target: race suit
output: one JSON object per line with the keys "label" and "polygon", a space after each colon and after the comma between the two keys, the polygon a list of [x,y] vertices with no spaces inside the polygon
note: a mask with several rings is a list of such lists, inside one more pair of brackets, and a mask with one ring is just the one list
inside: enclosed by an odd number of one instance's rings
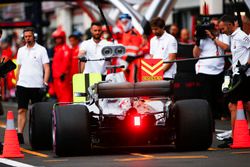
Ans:
{"label": "race suit", "polygon": [[79,72],[79,68],[78,70],[79,66],[78,56],[79,52],[79,47],[78,45],[72,48],[71,49],[72,56],[71,67],[70,72],[71,78],[72,80],[73,75]]}
{"label": "race suit", "polygon": [[58,100],[58,102],[72,102],[73,97],[72,96],[72,89],[70,69],[71,69],[71,63],[72,59],[71,52],[70,48],[65,44],[61,45],[59,45],[54,48],[54,54],[52,66],[53,86],[54,90]]}
{"label": "race suit", "polygon": [[143,54],[141,50],[142,40],[142,35],[135,29],[133,28],[127,32],[123,33],[121,43],[122,44],[126,47],[126,57],[124,58],[127,62],[128,64],[125,74],[127,81],[132,82],[136,82],[138,78],[137,76],[138,66],[138,65],[140,61],[140,56]]}

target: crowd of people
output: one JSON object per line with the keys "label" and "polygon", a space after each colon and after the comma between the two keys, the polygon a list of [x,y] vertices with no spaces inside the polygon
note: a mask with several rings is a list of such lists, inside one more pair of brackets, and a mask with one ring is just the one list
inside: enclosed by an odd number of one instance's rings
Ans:
{"label": "crowd of people", "polygon": [[[65,31],[59,26],[52,34],[55,44],[53,51],[53,59],[49,63],[49,57],[45,48],[35,42],[35,30],[27,28],[23,32],[24,45],[18,49],[16,54],[11,53],[11,47],[2,40],[2,56],[10,59],[17,58],[17,69],[16,74],[11,72],[7,77],[7,87],[10,91],[15,87],[18,105],[18,127],[19,141],[23,144],[23,139],[22,135],[26,120],[26,114],[28,107],[29,100],[34,103],[42,100],[42,96],[47,93],[51,97],[56,97],[58,102],[72,102],[73,98],[72,85],[72,78],[75,73],[101,73],[104,80],[107,73],[105,66],[109,63],[116,65],[126,65],[123,71],[127,81],[134,82],[138,82],[138,75],[139,63],[141,59],[146,58],[169,60],[176,60],[178,52],[178,44],[189,44],[193,45],[193,57],[199,57],[220,56],[225,54],[226,51],[231,50],[233,56],[232,65],[233,76],[239,73],[245,73],[247,77],[238,88],[237,95],[235,95],[235,91],[226,98],[224,96],[221,90],[225,69],[225,62],[224,58],[198,60],[194,67],[198,81],[202,85],[201,94],[201,98],[206,99],[210,104],[214,118],[220,118],[221,111],[225,109],[225,105],[229,104],[229,109],[231,113],[232,127],[234,123],[236,114],[236,104],[237,100],[244,100],[249,117],[250,109],[249,90],[250,69],[248,69],[250,62],[250,37],[235,25],[235,21],[233,17],[224,15],[221,19],[213,18],[209,21],[215,26],[212,30],[205,30],[206,34],[206,38],[190,38],[190,33],[187,28],[182,28],[179,33],[179,27],[175,24],[171,25],[169,31],[166,31],[165,20],[159,17],[154,18],[150,21],[150,25],[153,35],[147,36],[140,34],[132,24],[132,19],[130,15],[126,14],[121,14],[114,27],[108,27],[104,26],[99,22],[93,22],[90,28],[91,38],[82,42],[80,34],[73,33],[68,37],[70,46],[66,42],[67,37]],[[103,46],[112,45],[112,42],[124,45],[126,49],[126,54],[120,58],[117,58],[110,61],[87,61],[79,62],[79,57],[83,57],[97,59],[103,57],[101,50]],[[163,80],[173,80],[177,71],[177,63],[165,63],[163,66]],[[244,67],[239,68],[235,63],[239,61]],[[16,85],[11,81],[16,80]],[[109,33],[111,31],[113,35]]]}
{"label": "crowd of people", "polygon": [[[80,72],[80,69],[78,61],[78,55],[80,44],[82,41],[82,36],[83,34],[75,32],[68,36],[69,46],[66,42],[67,40],[66,34],[62,28],[63,27],[58,27],[56,31],[52,35],[54,43],[53,49],[47,47],[49,58],[54,61],[51,61],[51,74],[48,85],[49,89],[49,97],[55,97],[61,101],[72,101],[72,97],[71,92],[72,88],[71,84],[72,76],[76,73]],[[126,46],[126,55],[122,59],[118,59],[112,60],[112,64],[125,64],[126,68],[124,72],[126,77],[128,81],[134,82],[138,80],[138,76],[135,76],[134,74],[138,67],[139,62],[142,57],[150,57],[149,50],[150,43],[149,41],[152,36],[141,35],[132,24],[132,18],[127,14],[121,14],[118,19],[115,27],[109,27],[112,33],[113,33],[111,38],[106,27],[102,25],[101,34],[99,34],[100,38],[111,42],[114,41],[117,43],[122,44]],[[2,40],[1,41],[1,57],[5,57],[6,59],[10,59],[16,62],[17,56],[17,51],[21,46],[25,45],[25,41],[22,34],[22,39],[19,38],[16,32],[12,32],[14,33]],[[15,100],[16,82],[17,84],[16,74],[16,70],[7,74],[6,78],[2,79],[1,86],[1,95],[3,100]],[[180,37],[178,37],[179,31],[178,25],[174,24],[170,27],[169,31],[176,39],[179,42],[192,44],[194,42],[190,37],[188,29],[184,28],[181,30]],[[65,83],[65,89],[56,89],[58,88],[59,80],[60,79],[61,84]],[[61,100],[64,96],[69,99]],[[69,52],[69,55],[64,55]],[[59,90],[64,90],[63,93]],[[92,31],[90,35],[93,35]],[[60,72],[64,70],[64,73]]]}

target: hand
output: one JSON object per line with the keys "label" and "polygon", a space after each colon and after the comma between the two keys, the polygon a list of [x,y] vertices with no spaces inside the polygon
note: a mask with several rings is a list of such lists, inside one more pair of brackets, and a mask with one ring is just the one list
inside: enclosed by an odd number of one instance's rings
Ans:
{"label": "hand", "polygon": [[208,30],[205,30],[206,33],[208,37],[212,39],[213,40],[216,38],[214,34]]}
{"label": "hand", "polygon": [[224,75],[226,76],[230,76],[231,77],[233,73],[232,70],[226,70]]}
{"label": "hand", "polygon": [[129,56],[129,54],[126,58],[126,60],[129,64],[130,63],[136,59],[136,57],[134,56]]}
{"label": "hand", "polygon": [[108,57],[105,57],[105,61],[111,61],[112,60],[112,56]]}
{"label": "hand", "polygon": [[66,74],[64,73],[62,75],[61,73],[60,79],[62,83],[65,79]]}
{"label": "hand", "polygon": [[48,85],[44,83],[42,87],[40,88],[40,92],[44,97],[48,91]]}
{"label": "hand", "polygon": [[153,58],[155,56],[153,54],[149,54],[148,56],[149,58]]}
{"label": "hand", "polygon": [[239,72],[240,74],[241,72],[241,74],[246,72],[250,66],[249,64],[245,64],[247,65],[243,65],[239,66],[239,70],[238,68]]}
{"label": "hand", "polygon": [[80,57],[79,58],[80,62],[82,62],[86,63],[87,62],[87,58],[84,56]]}

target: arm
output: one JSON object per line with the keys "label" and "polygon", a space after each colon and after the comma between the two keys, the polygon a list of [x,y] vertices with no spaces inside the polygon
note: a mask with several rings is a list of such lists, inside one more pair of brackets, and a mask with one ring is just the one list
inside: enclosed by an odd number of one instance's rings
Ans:
{"label": "arm", "polygon": [[68,75],[70,71],[72,58],[72,54],[71,50],[67,47],[65,47],[67,46],[63,47],[63,54],[61,55],[63,60],[61,63],[60,67],[61,67],[60,69],[61,75]]}
{"label": "arm", "polygon": [[201,50],[196,44],[193,49],[193,57],[197,58],[198,57],[200,56]]}
{"label": "arm", "polygon": [[229,48],[229,45],[225,43],[224,43],[216,38],[213,39],[215,40],[213,40],[215,44],[221,48],[221,49],[226,50]]}
{"label": "arm", "polygon": [[48,84],[48,82],[50,74],[50,67],[48,63],[44,64],[43,63],[44,73],[44,77],[43,82],[46,84]]}
{"label": "arm", "polygon": [[20,70],[21,66],[22,65],[18,64],[16,74],[16,81],[20,80],[19,79]]}
{"label": "arm", "polygon": [[154,57],[153,52],[154,54],[153,50],[152,46],[153,46],[152,42],[152,38],[149,42],[149,54],[150,58],[153,58]]}
{"label": "arm", "polygon": [[[248,50],[250,50],[250,35],[246,36],[244,39],[243,37],[244,45]],[[250,53],[248,56],[248,60],[247,64],[250,65]]]}
{"label": "arm", "polygon": [[[79,72],[82,73],[84,71],[85,67],[85,62],[80,62],[80,67]],[[86,55],[86,51],[84,50],[80,50],[78,56],[79,57],[85,56]]]}
{"label": "arm", "polygon": [[[165,72],[170,69],[173,64],[174,63],[165,63],[163,66],[163,71]],[[171,61],[171,60],[175,60],[176,58],[176,53],[170,53],[169,56],[168,60]]]}
{"label": "arm", "polygon": [[83,72],[85,68],[85,62],[80,62],[80,73],[84,73]]}
{"label": "arm", "polygon": [[[175,38],[174,37],[170,37],[172,38],[169,38],[170,43],[169,41],[167,48],[168,49],[167,53],[164,53],[169,55],[167,56],[163,55],[163,59],[167,59],[171,61],[176,59],[177,52],[178,48],[178,44]],[[169,70],[174,63],[165,63],[163,66],[163,71],[165,72]]]}
{"label": "arm", "polygon": [[209,30],[205,30],[207,35],[208,35],[208,37],[212,39],[214,41],[215,45],[219,46],[221,49],[225,50],[229,48],[229,45],[228,44],[223,42],[216,38],[216,36],[212,34]]}
{"label": "arm", "polygon": [[[247,57],[247,61],[246,64],[242,64],[240,65],[238,71],[239,69],[239,73],[245,73],[250,67],[250,54],[245,56]],[[250,37],[249,39],[245,37],[244,39],[243,37],[243,41],[242,43],[249,51],[250,47],[250,43],[249,45]]]}

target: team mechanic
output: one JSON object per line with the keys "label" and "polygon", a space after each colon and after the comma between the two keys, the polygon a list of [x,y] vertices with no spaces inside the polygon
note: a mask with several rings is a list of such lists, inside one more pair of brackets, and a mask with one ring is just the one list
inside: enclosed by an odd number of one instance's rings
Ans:
{"label": "team mechanic", "polygon": [[17,53],[17,65],[18,63],[17,72],[17,83],[16,92],[18,107],[18,137],[20,144],[24,143],[23,137],[23,133],[26,121],[26,115],[28,107],[29,101],[30,99],[32,104],[38,102],[42,101],[43,92],[41,92],[41,88],[47,87],[50,72],[49,61],[48,55],[46,49],[35,41],[34,30],[31,28],[27,28],[23,30],[23,35],[26,45],[20,48]]}
{"label": "team mechanic", "polygon": [[52,34],[52,36],[55,41],[54,53],[53,58],[52,66],[53,86],[54,89],[57,97],[58,102],[72,102],[73,98],[72,93],[71,74],[70,73],[71,69],[71,65],[72,59],[71,50],[67,44],[66,43],[66,35],[65,31],[62,30],[62,27],[58,27]]}
{"label": "team mechanic", "polygon": [[[244,108],[247,114],[248,121],[248,125],[249,129],[250,129],[250,91],[249,87],[250,83],[250,67],[249,69],[250,63],[250,37],[238,27],[236,26],[234,21],[235,21],[233,17],[228,15],[225,15],[221,17],[219,25],[221,32],[230,35],[231,42],[232,62],[232,68],[233,76],[235,76],[239,74],[244,74],[245,76],[242,81],[240,85],[234,90],[228,94],[228,97],[231,103],[229,103],[229,109],[231,113],[231,122],[232,130],[234,130],[234,124],[236,119],[237,105],[237,101],[241,99],[244,103]],[[228,148],[229,145],[232,141],[231,142],[225,143]],[[241,66],[238,66],[238,62],[240,62]],[[249,131],[250,134],[250,130]]]}
{"label": "team mechanic", "polygon": [[[101,39],[102,33],[102,24],[99,22],[93,22],[90,29],[92,36],[92,38],[83,42],[80,45],[78,58],[79,57],[85,56],[88,59],[100,59],[104,58],[101,52],[102,48],[107,45],[113,45],[113,43],[103,39]],[[106,61],[88,61],[86,62],[81,62],[81,72],[85,73],[83,74],[94,73],[101,73],[103,78],[101,79],[105,80],[106,70],[105,68],[107,63]]]}
{"label": "team mechanic", "polygon": [[138,70],[140,61],[144,53],[143,54],[142,47],[143,40],[142,36],[136,29],[132,24],[132,17],[126,13],[119,15],[119,22],[121,23],[121,27],[123,32],[121,36],[121,39],[120,44],[124,45],[126,48],[126,55],[122,57],[124,58],[127,64],[127,67],[125,71],[125,76],[128,82],[137,82],[138,80]]}
{"label": "team mechanic", "polygon": [[[4,110],[2,105],[2,99],[0,98],[0,113],[1,113],[1,115],[4,113]],[[2,142],[0,142],[0,153],[2,153],[3,145]],[[2,36],[2,32],[3,32],[2,29],[0,28],[0,40]],[[2,58],[0,54],[0,63],[2,62]],[[1,52],[1,49],[0,49],[0,52]],[[1,47],[0,48],[1,48]],[[0,85],[1,86],[1,85]]]}
{"label": "team mechanic", "polygon": [[[152,57],[157,59],[157,58],[165,60],[174,60],[176,59],[177,47],[177,42],[174,36],[173,36],[165,31],[165,22],[162,18],[158,17],[155,18],[154,18],[150,21],[150,25],[153,33],[155,35],[150,41],[150,54]],[[163,74],[164,81],[165,80],[172,80],[174,77],[176,73],[176,63],[167,63],[163,65],[164,76]]]}

